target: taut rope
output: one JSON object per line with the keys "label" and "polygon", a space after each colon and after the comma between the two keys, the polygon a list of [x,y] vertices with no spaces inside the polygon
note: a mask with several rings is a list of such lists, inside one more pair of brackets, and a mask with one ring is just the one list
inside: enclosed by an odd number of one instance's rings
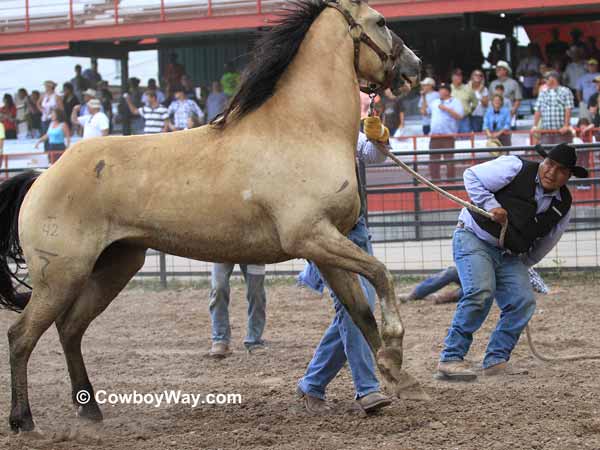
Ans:
{"label": "taut rope", "polygon": [[[427,179],[403,162],[388,150],[387,156],[416,179],[443,196],[472,211],[489,219],[493,219],[492,214],[444,190]],[[592,360],[596,360],[600,359],[600,354],[555,356],[547,356],[539,352],[533,342],[532,337],[532,332],[527,324],[526,331],[527,341],[533,355],[539,359],[546,362],[569,361]],[[499,241],[501,247],[504,247],[504,240],[508,224],[507,220],[502,226]]]}

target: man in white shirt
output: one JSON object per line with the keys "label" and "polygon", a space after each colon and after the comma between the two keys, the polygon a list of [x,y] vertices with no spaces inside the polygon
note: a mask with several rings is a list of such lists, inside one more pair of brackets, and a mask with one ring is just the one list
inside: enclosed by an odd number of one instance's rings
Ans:
{"label": "man in white shirt", "polygon": [[101,102],[97,99],[92,99],[87,102],[87,108],[89,112],[88,114],[78,117],[80,105],[75,106],[72,113],[72,123],[78,123],[83,129],[83,139],[89,139],[87,138],[106,136],[109,134],[109,127],[110,123],[108,118],[101,110]]}

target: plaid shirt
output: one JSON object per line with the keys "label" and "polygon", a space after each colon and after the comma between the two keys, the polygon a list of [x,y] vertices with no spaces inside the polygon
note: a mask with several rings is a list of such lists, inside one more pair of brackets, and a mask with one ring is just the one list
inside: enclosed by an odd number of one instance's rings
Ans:
{"label": "plaid shirt", "polygon": [[574,100],[572,92],[566,86],[559,86],[555,89],[548,89],[540,93],[535,106],[535,110],[541,113],[541,129],[550,130],[557,130],[561,128],[565,125],[565,115],[566,109],[573,109],[574,105]]}
{"label": "plaid shirt", "polygon": [[169,115],[173,115],[173,123],[176,129],[188,129],[188,120],[192,115],[196,115],[201,123],[204,119],[204,115],[202,111],[194,101],[187,99],[183,101],[174,100],[170,105],[168,111]]}

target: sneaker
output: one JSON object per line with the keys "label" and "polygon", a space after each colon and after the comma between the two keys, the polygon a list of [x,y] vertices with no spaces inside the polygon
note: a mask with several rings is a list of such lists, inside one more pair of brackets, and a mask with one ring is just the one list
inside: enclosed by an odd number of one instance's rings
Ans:
{"label": "sneaker", "polygon": [[445,362],[439,362],[438,364],[436,378],[447,381],[474,381],[477,377],[476,373],[472,369],[471,364],[465,361],[447,361]]}
{"label": "sneaker", "polygon": [[391,399],[380,392],[373,392],[362,397],[356,400],[356,402],[363,411],[368,414],[387,406],[388,406],[392,403]]}
{"label": "sneaker", "polygon": [[218,342],[213,342],[209,354],[210,357],[217,359],[222,359],[226,357],[232,353],[229,348],[229,344],[227,342],[217,341]]}

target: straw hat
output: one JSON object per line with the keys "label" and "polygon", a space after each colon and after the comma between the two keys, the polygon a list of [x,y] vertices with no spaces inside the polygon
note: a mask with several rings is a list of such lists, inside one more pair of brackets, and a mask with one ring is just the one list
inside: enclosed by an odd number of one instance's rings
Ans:
{"label": "straw hat", "polygon": [[429,85],[435,88],[436,84],[435,80],[433,79],[434,78],[428,77],[424,79],[423,79],[420,84],[423,85]]}
{"label": "straw hat", "polygon": [[509,64],[505,61],[501,60],[499,60],[496,65],[496,69],[501,68],[502,68],[506,69],[509,73],[510,74],[512,73],[512,69]]}
{"label": "straw hat", "polygon": [[86,95],[92,97],[96,97],[96,91],[93,89],[88,89],[83,92],[83,95]]}

